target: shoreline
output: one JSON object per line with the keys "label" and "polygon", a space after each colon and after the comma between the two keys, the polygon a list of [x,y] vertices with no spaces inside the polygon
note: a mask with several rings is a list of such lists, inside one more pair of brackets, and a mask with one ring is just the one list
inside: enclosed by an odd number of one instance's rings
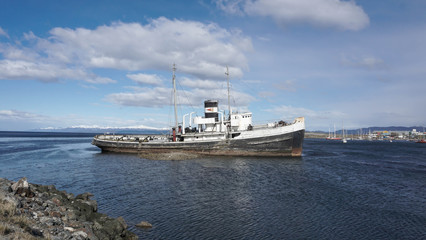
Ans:
{"label": "shoreline", "polygon": [[75,196],[71,193],[64,191],[57,190],[54,185],[41,185],[28,183],[25,177],[15,182],[0,177],[0,239],[94,239],[139,239],[135,234],[127,230],[127,225],[122,217],[112,218],[102,213],[97,212],[97,202],[89,198],[93,196],[91,193],[85,193]]}

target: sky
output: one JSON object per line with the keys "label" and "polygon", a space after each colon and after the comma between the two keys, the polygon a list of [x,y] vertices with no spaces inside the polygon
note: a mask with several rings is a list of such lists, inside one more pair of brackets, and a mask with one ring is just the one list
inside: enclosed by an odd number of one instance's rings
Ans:
{"label": "sky", "polygon": [[0,131],[20,131],[74,127],[135,127],[168,128],[174,125],[172,101],[172,70],[175,63],[179,107],[178,112],[180,122],[184,114],[193,112],[203,117],[203,100],[219,100],[219,110],[228,110],[226,67],[229,72],[232,111],[253,112],[253,123],[257,124],[284,120],[292,123],[295,117],[305,116],[307,131],[321,130],[326,131],[335,125],[347,129],[377,126],[426,126],[426,0],[392,0],[382,1],[360,0],[198,0],[173,1],[123,0],[85,1],[46,0],[42,1],[0,0]]}

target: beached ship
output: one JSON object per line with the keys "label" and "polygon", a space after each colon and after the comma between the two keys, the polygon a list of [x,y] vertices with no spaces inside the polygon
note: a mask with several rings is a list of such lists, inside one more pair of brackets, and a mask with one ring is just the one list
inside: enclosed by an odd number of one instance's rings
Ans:
{"label": "beached ship", "polygon": [[[206,100],[204,103],[204,117],[199,116],[192,118],[192,113],[183,115],[181,126],[178,122],[176,107],[176,98],[175,67],[173,67],[173,85],[175,116],[175,121],[176,125],[172,128],[171,134],[167,135],[96,135],[91,143],[102,149],[102,151],[133,153],[137,153],[142,155],[160,153],[173,153],[177,152],[187,154],[207,155],[230,156],[301,156],[305,130],[305,126],[304,117],[298,117],[293,122],[289,123],[282,121],[260,125],[252,125],[252,112],[237,113],[232,112],[229,102],[229,71],[226,72],[228,83],[228,114],[226,117],[224,112],[219,111],[219,102],[216,100]],[[189,115],[188,126],[185,120]]]}

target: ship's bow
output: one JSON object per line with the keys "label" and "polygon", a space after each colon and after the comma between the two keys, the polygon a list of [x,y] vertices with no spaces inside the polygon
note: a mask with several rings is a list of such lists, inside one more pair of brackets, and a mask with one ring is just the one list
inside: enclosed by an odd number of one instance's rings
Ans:
{"label": "ship's bow", "polygon": [[300,117],[295,119],[295,130],[293,133],[293,137],[292,150],[291,155],[294,156],[301,156],[302,154],[304,137],[305,133],[305,124],[304,117]]}

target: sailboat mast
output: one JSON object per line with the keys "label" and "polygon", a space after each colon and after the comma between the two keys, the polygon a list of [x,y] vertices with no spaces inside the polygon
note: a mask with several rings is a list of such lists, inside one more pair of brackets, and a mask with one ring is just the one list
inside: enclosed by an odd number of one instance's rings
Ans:
{"label": "sailboat mast", "polygon": [[336,138],[336,134],[335,125],[334,123],[334,129],[333,138]]}
{"label": "sailboat mast", "polygon": [[227,82],[228,98],[228,105],[229,119],[231,119],[231,113],[230,98],[230,90],[229,75],[229,70],[227,65],[226,68],[226,73],[225,73],[227,76]]}
{"label": "sailboat mast", "polygon": [[172,79],[173,83],[173,90],[174,102],[174,106],[175,122],[175,126],[176,132],[178,129],[178,125],[177,108],[177,104],[176,87],[175,74],[176,68],[174,63],[173,65],[173,75]]}

